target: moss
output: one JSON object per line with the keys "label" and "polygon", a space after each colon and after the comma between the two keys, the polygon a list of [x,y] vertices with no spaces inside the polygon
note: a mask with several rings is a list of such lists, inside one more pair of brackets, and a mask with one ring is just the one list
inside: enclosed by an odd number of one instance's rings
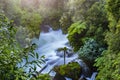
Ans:
{"label": "moss", "polygon": [[78,80],[81,74],[81,69],[80,65],[76,62],[70,62],[72,63],[68,63],[68,64],[55,67],[54,66],[54,71],[66,77],[72,78],[74,80]]}
{"label": "moss", "polygon": [[37,76],[30,79],[32,80],[51,80],[51,78],[49,74],[40,74]]}

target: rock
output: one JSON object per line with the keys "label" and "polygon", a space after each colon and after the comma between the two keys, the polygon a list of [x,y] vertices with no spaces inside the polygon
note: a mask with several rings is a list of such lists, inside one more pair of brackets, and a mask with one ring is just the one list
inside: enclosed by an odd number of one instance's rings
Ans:
{"label": "rock", "polygon": [[64,57],[64,52],[62,51],[56,51],[56,56],[63,57]]}
{"label": "rock", "polygon": [[97,72],[93,72],[92,76],[90,77],[85,78],[88,80],[95,80],[96,76],[97,76]]}
{"label": "rock", "polygon": [[87,80],[83,75],[78,79],[81,80]]}
{"label": "rock", "polygon": [[56,67],[55,66],[53,70],[57,73],[58,73],[63,76],[66,77],[71,78],[73,80],[78,80],[81,75],[82,71],[81,67],[80,66],[77,62],[72,62],[65,65],[63,65]]}
{"label": "rock", "polygon": [[63,76],[58,73],[57,73],[53,79],[54,80],[66,80]]}
{"label": "rock", "polygon": [[41,25],[40,29],[41,27],[41,31],[45,32],[45,33],[49,32],[50,26],[48,25]]}
{"label": "rock", "polygon": [[66,53],[67,55],[67,57],[69,57],[73,56],[74,53],[73,50],[70,49],[66,51],[68,52]]}
{"label": "rock", "polygon": [[84,75],[84,77],[89,77],[93,74],[92,73],[90,69],[86,64],[86,63],[79,59],[75,59],[75,60],[72,61],[74,62],[78,62],[82,69],[82,75]]}
{"label": "rock", "polygon": [[71,78],[65,77],[66,80],[73,80]]}
{"label": "rock", "polygon": [[80,80],[87,80],[87,79],[83,77],[83,78],[78,79]]}

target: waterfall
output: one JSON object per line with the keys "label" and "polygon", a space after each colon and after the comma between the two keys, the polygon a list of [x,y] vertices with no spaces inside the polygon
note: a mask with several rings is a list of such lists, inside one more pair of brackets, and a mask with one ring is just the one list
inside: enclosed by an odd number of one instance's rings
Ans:
{"label": "waterfall", "polygon": [[[66,34],[63,34],[61,30],[57,30],[55,31],[50,28],[49,31],[50,32],[44,33],[46,32],[41,32],[39,38],[40,39],[33,39],[33,43],[35,43],[39,46],[38,47],[36,50],[37,54],[38,52],[40,56],[45,55],[45,57],[46,63],[41,66],[45,67],[46,68],[42,71],[40,72],[44,73],[48,73],[55,65],[60,65],[64,64],[64,60],[63,57],[61,57],[57,55],[56,56],[56,51],[58,48],[62,48],[65,47],[69,48],[68,44],[67,46],[68,41],[67,36]],[[74,59],[77,58],[77,55],[73,55],[75,56],[67,57],[66,58],[66,63],[70,62]],[[37,68],[38,71],[42,70],[40,69],[42,68]],[[53,76],[54,76],[54,73],[49,74]]]}
{"label": "waterfall", "polygon": [[[38,71],[39,71],[44,74],[45,73],[49,73],[53,67],[57,65],[58,66],[64,64],[64,60],[63,57],[61,57],[56,54],[56,50],[59,48],[61,48],[65,47],[70,48],[67,44],[68,42],[67,35],[62,33],[62,31],[60,30],[55,30],[57,31],[52,30],[52,27],[51,29],[50,27],[49,32],[41,32],[39,38],[40,39],[33,39],[33,43],[35,43],[39,46],[38,47],[35,51],[40,54],[38,55],[40,56],[45,55],[45,59],[46,63],[41,66],[45,67],[42,69],[38,67],[37,70]],[[78,56],[76,55],[78,54],[75,54],[69,57],[66,56],[66,64],[72,61],[75,61]],[[95,80],[95,78],[94,78],[96,74],[92,74],[94,75],[90,78],[87,78],[87,80]],[[84,68],[84,71],[87,70],[86,67],[84,67],[83,62],[82,64],[80,60],[79,63],[79,64],[83,66]],[[51,76],[55,76],[55,72],[51,72],[50,74]],[[72,79],[66,78],[66,80],[70,80]]]}

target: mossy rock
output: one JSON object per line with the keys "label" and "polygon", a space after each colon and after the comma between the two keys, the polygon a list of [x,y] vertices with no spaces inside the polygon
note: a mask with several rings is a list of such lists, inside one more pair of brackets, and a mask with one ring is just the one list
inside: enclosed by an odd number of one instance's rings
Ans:
{"label": "mossy rock", "polygon": [[31,80],[52,80],[49,74],[40,74],[30,79]]}
{"label": "mossy rock", "polygon": [[57,73],[53,79],[54,80],[67,80],[64,78],[65,77]]}
{"label": "mossy rock", "polygon": [[77,62],[70,62],[72,63],[68,63],[68,64],[55,67],[54,66],[54,71],[59,74],[63,75],[63,76],[71,78],[73,80],[78,80],[81,75],[82,71],[81,67],[80,66]]}

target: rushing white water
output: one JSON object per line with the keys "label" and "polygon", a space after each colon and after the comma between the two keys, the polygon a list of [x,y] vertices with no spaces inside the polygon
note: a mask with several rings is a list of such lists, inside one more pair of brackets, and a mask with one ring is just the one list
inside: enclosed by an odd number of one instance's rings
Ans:
{"label": "rushing white water", "polygon": [[97,74],[97,72],[94,72],[91,77],[92,78],[85,78],[88,80],[95,80],[95,78]]}
{"label": "rushing white water", "polygon": [[[54,31],[51,29],[50,28],[49,32],[46,33],[42,32],[40,34],[39,40],[35,39],[34,38],[33,43],[35,43],[39,46],[36,50],[38,54],[42,56],[43,55],[45,55],[46,64],[42,65],[44,66],[47,65],[47,67],[41,72],[43,73],[47,73],[56,65],[62,65],[64,63],[64,59],[63,58],[58,56],[57,54],[56,56],[56,50],[59,48],[67,47],[70,48],[66,45],[68,42],[67,35],[63,34],[61,30]],[[66,57],[66,63],[70,62],[71,61],[76,58],[78,57],[75,55],[71,57]],[[36,69],[39,71],[40,71],[40,68]],[[51,73],[52,76],[55,74]]]}
{"label": "rushing white water", "polygon": [[[63,57],[61,57],[57,55],[56,54],[56,50],[59,48],[68,47],[69,49],[69,46],[65,44],[69,43],[68,42],[67,35],[61,33],[63,32],[60,30],[54,31],[51,29],[50,28],[49,32],[46,33],[42,32],[41,31],[39,39],[35,39],[34,38],[33,43],[35,43],[39,46],[38,47],[36,50],[37,54],[38,52],[40,56],[45,55],[45,57],[46,63],[42,65],[43,67],[46,66],[41,72],[42,73],[49,73],[49,72],[53,67],[57,65],[57,66],[60,65],[64,64],[64,60]],[[73,61],[79,56],[76,55],[74,55],[70,57],[66,57],[66,63]],[[84,64],[80,62],[82,61],[77,62],[82,66],[83,66],[85,72],[87,70],[85,66],[86,65],[82,65]],[[87,80],[95,80],[95,75],[97,74],[92,74],[94,75],[90,78],[87,78]],[[51,72],[50,75],[53,76],[55,75],[55,72]],[[37,70],[39,71],[42,69],[38,67]],[[71,80],[70,78],[66,78],[66,80]]]}
{"label": "rushing white water", "polygon": [[63,35],[61,30],[56,31],[50,30],[51,31],[47,33],[43,33],[43,31],[40,35],[39,40],[39,47],[37,51],[39,51],[37,52],[41,54],[40,55],[44,54],[46,57],[51,56],[48,58],[56,59],[57,58],[55,50],[57,50],[59,48],[67,46],[65,45],[68,41],[66,37],[68,35]]}

